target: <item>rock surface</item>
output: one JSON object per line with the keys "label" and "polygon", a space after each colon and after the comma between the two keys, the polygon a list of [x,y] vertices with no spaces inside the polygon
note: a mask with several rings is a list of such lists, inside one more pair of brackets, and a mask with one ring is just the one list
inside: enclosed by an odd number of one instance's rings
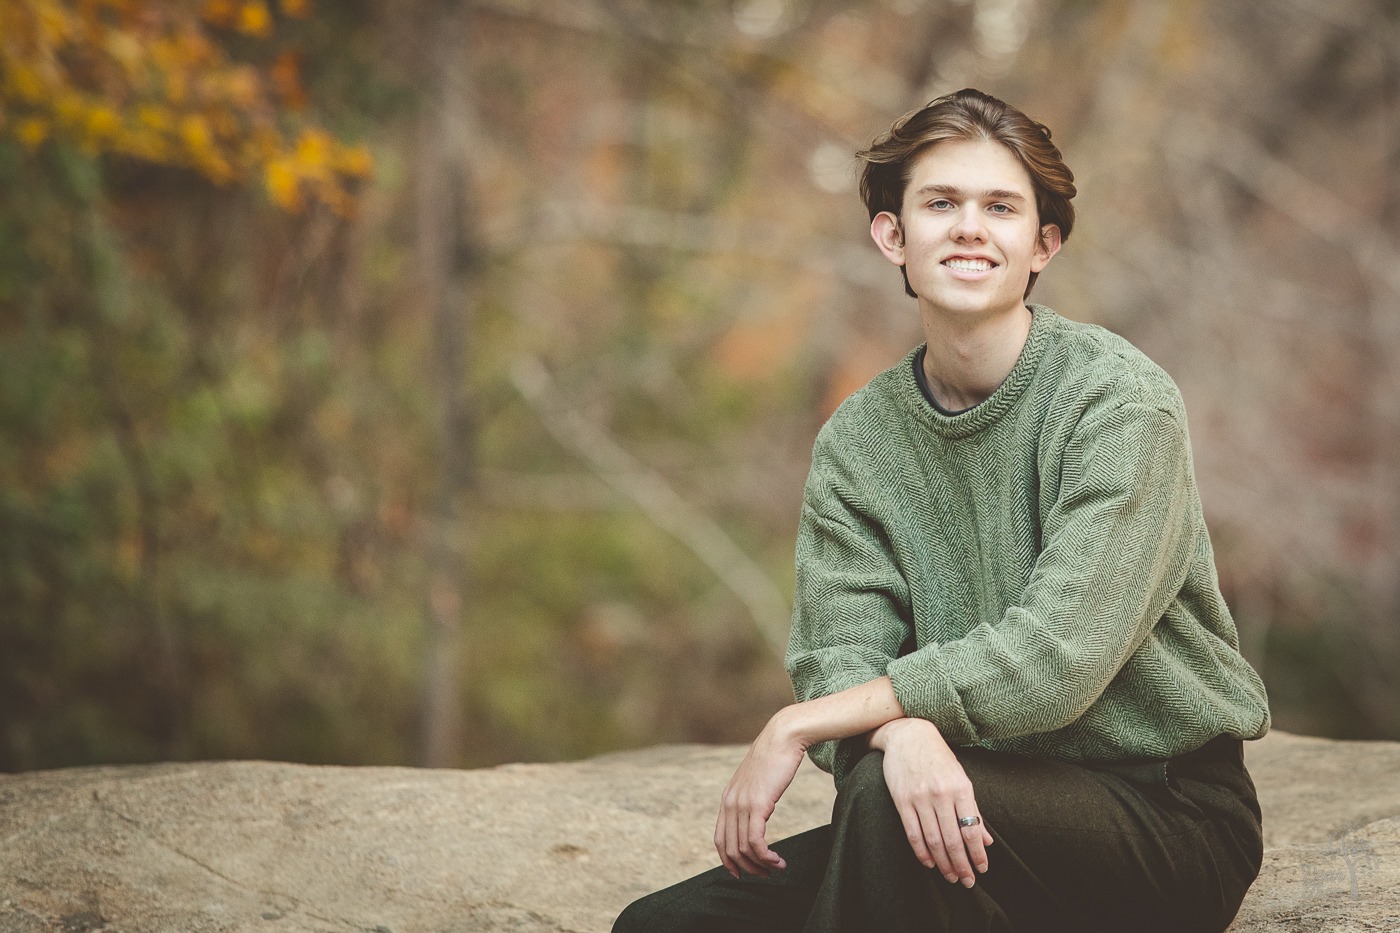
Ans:
{"label": "rock surface", "polygon": [[[305,766],[258,762],[171,764],[0,775],[0,931],[17,933],[106,931],[234,931],[368,933],[431,931],[607,931],[615,914],[631,899],[718,863],[709,842],[718,794],[744,750],[737,747],[669,746],[566,764],[516,765],[472,772]],[[1265,812],[1267,853],[1263,872],[1232,929],[1235,933],[1400,931],[1400,743],[1334,742],[1275,733],[1247,750]],[[772,821],[772,839],[825,822],[832,795],[828,777],[806,764]]]}

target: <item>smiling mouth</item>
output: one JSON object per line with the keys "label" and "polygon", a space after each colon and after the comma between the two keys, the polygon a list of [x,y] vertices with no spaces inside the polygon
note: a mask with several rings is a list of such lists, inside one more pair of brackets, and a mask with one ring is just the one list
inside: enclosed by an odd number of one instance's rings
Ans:
{"label": "smiling mouth", "polygon": [[956,271],[971,272],[986,272],[994,268],[996,264],[986,259],[952,258],[942,261],[942,265]]}

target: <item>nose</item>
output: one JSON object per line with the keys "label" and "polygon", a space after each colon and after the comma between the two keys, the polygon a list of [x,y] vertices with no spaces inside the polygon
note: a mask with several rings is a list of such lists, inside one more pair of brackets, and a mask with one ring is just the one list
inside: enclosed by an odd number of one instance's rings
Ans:
{"label": "nose", "polygon": [[980,210],[974,204],[965,204],[960,208],[954,224],[950,231],[950,235],[956,242],[986,242],[986,230]]}

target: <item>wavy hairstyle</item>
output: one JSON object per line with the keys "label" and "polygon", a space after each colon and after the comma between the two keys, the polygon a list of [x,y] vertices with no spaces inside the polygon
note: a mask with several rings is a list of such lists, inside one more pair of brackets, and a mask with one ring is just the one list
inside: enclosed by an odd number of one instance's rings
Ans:
{"label": "wavy hairstyle", "polygon": [[[1062,241],[1069,239],[1076,215],[1070,200],[1077,194],[1073,174],[1052,141],[1050,129],[999,99],[969,87],[933,100],[927,105],[896,120],[889,133],[876,139],[870,148],[856,154],[865,162],[860,181],[860,193],[872,219],[885,210],[899,218],[904,195],[915,161],[931,145],[949,139],[998,142],[1010,150],[1028,172],[1034,189],[1039,225],[1054,224],[1059,228]],[[909,283],[907,269],[901,268],[907,295],[917,297]],[[1028,297],[1039,273],[1031,272],[1024,296]]]}

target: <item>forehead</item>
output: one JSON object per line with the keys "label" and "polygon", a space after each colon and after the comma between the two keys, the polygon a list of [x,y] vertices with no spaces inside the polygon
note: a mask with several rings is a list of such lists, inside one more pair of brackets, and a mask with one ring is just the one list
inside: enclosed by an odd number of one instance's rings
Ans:
{"label": "forehead", "polygon": [[1012,152],[1001,143],[983,139],[974,140],[952,139],[931,144],[918,155],[912,165],[905,191],[906,199],[919,193],[921,188],[930,187],[952,188],[971,194],[995,190],[1017,192],[1028,201],[1034,202],[1034,189],[1029,173]]}

